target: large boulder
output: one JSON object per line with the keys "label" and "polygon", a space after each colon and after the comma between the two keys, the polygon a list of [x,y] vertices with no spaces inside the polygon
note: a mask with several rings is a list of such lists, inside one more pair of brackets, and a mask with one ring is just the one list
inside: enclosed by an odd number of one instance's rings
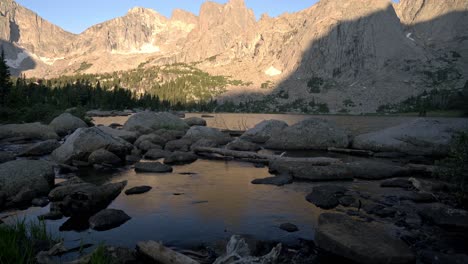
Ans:
{"label": "large boulder", "polygon": [[77,129],[79,128],[88,127],[86,123],[82,120],[80,118],[76,117],[69,113],[64,113],[59,116],[53,119],[49,125],[49,126],[53,128],[58,135],[63,136],[73,132]]}
{"label": "large boulder", "polygon": [[51,127],[37,122],[37,123],[16,124],[12,124],[4,125],[0,126],[0,140],[6,140],[6,141],[14,139],[39,140],[57,139],[59,138],[56,132]]}
{"label": "large boulder", "polygon": [[264,143],[268,141],[271,137],[276,135],[280,133],[284,129],[288,126],[286,122],[277,120],[266,120],[261,122],[254,127],[246,131],[241,137],[242,139],[256,143]]}
{"label": "large boulder", "polygon": [[132,150],[133,146],[125,140],[110,135],[105,133],[95,126],[91,128],[79,128],[71,135],[67,139],[64,144],[53,152],[52,155],[53,159],[60,163],[70,164],[74,160],[87,161],[90,154],[96,150],[100,149],[104,149],[115,154],[119,157],[124,158],[126,154]]}
{"label": "large boulder", "polygon": [[55,139],[51,139],[51,140],[42,141],[35,144],[23,151],[19,156],[41,156],[49,154],[61,146],[59,142]]}
{"label": "large boulder", "polygon": [[120,129],[116,129],[109,127],[103,126],[99,126],[98,129],[99,129],[105,133],[106,133],[115,137],[118,137],[123,139],[131,143],[134,143],[138,137],[137,134],[137,133]]}
{"label": "large boulder", "polygon": [[352,148],[371,150],[377,152],[399,152],[414,155],[432,155],[437,156],[446,155],[450,149],[450,143],[457,132],[468,131],[468,121],[465,119],[441,119],[439,120],[433,119],[420,118],[413,121],[379,131],[360,135],[353,139]]}
{"label": "large boulder", "polygon": [[207,127],[201,126],[192,126],[187,132],[183,138],[184,139],[189,140],[193,143],[194,143],[201,139],[208,139],[213,141],[221,145],[223,145],[229,143],[232,139],[230,136],[225,134],[218,129],[214,128]]}
{"label": "large boulder", "polygon": [[90,165],[97,164],[103,164],[116,165],[122,163],[122,160],[116,155],[115,154],[104,149],[101,149],[94,151],[90,154],[88,158],[88,162]]}
{"label": "large boulder", "polygon": [[152,160],[157,160],[163,158],[165,158],[171,154],[170,152],[160,149],[150,149],[149,152],[148,150],[144,156],[145,159]]}
{"label": "large boulder", "polygon": [[124,211],[115,209],[104,209],[91,217],[89,220],[90,228],[99,231],[103,231],[112,229],[120,226],[132,218],[127,215]]}
{"label": "large boulder", "polygon": [[161,136],[154,134],[148,134],[137,137],[139,138],[135,141],[134,145],[139,148],[140,148],[140,146],[143,142],[147,141],[153,144],[158,145],[163,147],[168,140],[165,138]]}
{"label": "large boulder", "polygon": [[186,130],[189,126],[183,120],[176,116],[172,114],[165,112],[158,113],[146,111],[132,115],[123,126],[123,129],[130,131],[134,131],[143,134],[147,134],[160,129],[179,130]]}
{"label": "large boulder", "polygon": [[326,150],[330,147],[345,148],[349,145],[349,135],[345,130],[326,120],[315,118],[311,118],[300,122],[292,126],[283,129],[281,133],[277,133],[266,142],[266,147],[273,149],[296,150],[313,149]]}
{"label": "large boulder", "polygon": [[179,140],[174,140],[167,142],[164,149],[167,151],[184,151],[186,152],[190,150],[190,145],[191,147],[192,141],[189,139],[177,139]]}
{"label": "large boulder", "polygon": [[331,158],[279,158],[277,159],[273,159],[269,161],[269,172],[277,174],[288,174],[297,179],[303,180],[320,181],[353,180],[352,174],[340,160]]}
{"label": "large boulder", "polygon": [[206,120],[203,119],[198,117],[190,117],[183,120],[190,126],[206,126],[207,124]]}
{"label": "large boulder", "polygon": [[3,193],[4,197],[4,203],[11,206],[15,206],[17,204],[28,203],[32,201],[32,199],[48,194],[54,184],[55,175],[53,167],[49,162],[42,160],[15,160],[0,164],[0,193]]}
{"label": "large boulder", "polygon": [[107,207],[121,192],[128,182],[124,181],[123,182],[113,183],[99,186],[89,183],[79,183],[73,184],[73,183],[61,186],[54,189],[49,193],[49,200],[55,204],[65,216],[75,216],[92,215]]}
{"label": "large boulder", "polygon": [[325,213],[320,215],[315,236],[315,241],[318,247],[335,255],[341,256],[354,262],[369,264],[380,263],[394,264],[413,263],[415,259],[414,254],[405,243],[389,234],[388,227],[378,223],[369,223],[354,219],[347,215],[334,213]]}

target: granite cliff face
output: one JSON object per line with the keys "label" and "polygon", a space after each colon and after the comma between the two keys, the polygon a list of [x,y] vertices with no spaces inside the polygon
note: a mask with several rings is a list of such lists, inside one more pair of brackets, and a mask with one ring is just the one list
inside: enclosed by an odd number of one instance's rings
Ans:
{"label": "granite cliff face", "polygon": [[[354,105],[350,110],[354,112],[374,111],[380,105],[399,101],[428,89],[462,87],[467,78],[468,64],[468,0],[402,0],[397,4],[387,0],[322,0],[309,8],[296,13],[282,15],[274,18],[264,15],[257,21],[252,10],[248,9],[243,0],[232,0],[225,4],[206,2],[202,5],[198,16],[182,10],[175,10],[169,19],[153,10],[142,8],[133,8],[124,16],[93,26],[79,35],[71,34],[49,23],[11,0],[0,2],[0,38],[6,51],[10,66],[15,69],[15,73],[23,72],[28,76],[51,77],[63,74],[88,73],[98,73],[132,69],[142,65],[161,65],[175,63],[191,63],[202,69],[214,74],[229,75],[253,84],[242,88],[237,87],[229,90],[225,97],[242,98],[264,94],[283,95],[278,97],[280,105],[300,99],[306,102],[315,101],[327,102],[332,110],[339,110],[345,100],[352,100]],[[267,84],[268,89],[260,89],[261,84]],[[321,93],[312,92],[317,88]]]}

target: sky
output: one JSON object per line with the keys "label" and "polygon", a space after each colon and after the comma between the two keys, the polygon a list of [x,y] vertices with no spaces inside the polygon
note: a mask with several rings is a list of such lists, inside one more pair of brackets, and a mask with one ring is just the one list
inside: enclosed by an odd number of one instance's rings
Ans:
{"label": "sky", "polygon": [[[198,15],[200,6],[206,0],[16,0],[16,2],[37,13],[42,17],[68,31],[75,33],[80,33],[90,26],[100,23],[113,18],[125,15],[130,8],[137,6],[151,8],[157,11],[167,17],[170,17],[172,10],[177,8],[186,10]],[[252,8],[258,19],[264,12],[274,17],[286,12],[293,12],[305,9],[313,5],[318,0],[245,0],[247,7]],[[228,0],[216,0],[213,2],[226,3]]]}

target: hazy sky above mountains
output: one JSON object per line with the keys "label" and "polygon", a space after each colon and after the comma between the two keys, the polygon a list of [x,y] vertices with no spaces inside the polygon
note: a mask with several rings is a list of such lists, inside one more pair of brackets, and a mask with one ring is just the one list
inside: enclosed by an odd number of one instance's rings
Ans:
{"label": "hazy sky above mountains", "polygon": [[[75,33],[80,33],[90,26],[119,16],[123,16],[129,9],[136,6],[140,6],[154,9],[165,16],[170,17],[172,10],[178,8],[189,11],[198,15],[200,6],[206,0],[81,0],[77,1],[71,0],[15,0],[20,4],[30,9],[49,21],[60,26],[66,30]],[[294,12],[304,9],[313,5],[318,0],[245,0],[247,6],[255,11],[258,19],[262,13],[267,13],[271,16],[276,16],[285,12]],[[226,3],[228,0],[215,0],[215,2]]]}

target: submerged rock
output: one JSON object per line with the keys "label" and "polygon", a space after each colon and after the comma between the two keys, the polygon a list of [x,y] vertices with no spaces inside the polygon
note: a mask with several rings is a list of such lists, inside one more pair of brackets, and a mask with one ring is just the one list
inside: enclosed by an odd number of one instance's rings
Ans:
{"label": "submerged rock", "polygon": [[266,120],[261,122],[254,127],[246,131],[240,138],[251,142],[258,143],[262,144],[266,142],[271,138],[275,136],[288,126],[286,122],[277,120]]}
{"label": "submerged rock", "polygon": [[206,126],[207,124],[206,120],[203,119],[198,117],[190,117],[183,120],[190,126]]}
{"label": "submerged rock", "polygon": [[297,232],[299,230],[297,226],[293,224],[289,223],[284,223],[282,224],[281,224],[279,228],[287,232]]}
{"label": "submerged rock", "polygon": [[95,230],[102,231],[109,230],[120,226],[132,218],[123,211],[122,210],[110,209],[104,209],[91,217],[89,220],[90,229],[91,228]]}
{"label": "submerged rock", "polygon": [[63,136],[74,132],[76,129],[88,127],[88,126],[84,121],[77,117],[76,117],[69,113],[64,113],[59,116],[53,119],[49,125],[49,126],[53,128],[58,135]]}
{"label": "submerged rock", "polygon": [[153,188],[150,186],[138,186],[126,190],[125,193],[127,195],[133,195],[145,193],[150,191]]}
{"label": "submerged rock", "polygon": [[312,192],[307,195],[306,198],[307,201],[323,209],[330,209],[334,208],[340,204],[339,198],[343,196],[347,190],[345,187],[334,185],[321,185],[313,188]]}
{"label": "submerged rock", "polygon": [[0,140],[8,141],[13,139],[17,139],[19,138],[29,140],[40,140],[57,139],[59,138],[57,134],[51,127],[37,122],[37,123],[16,124],[12,124],[4,125],[0,126]]}
{"label": "submerged rock", "polygon": [[340,128],[330,121],[316,118],[311,118],[300,122],[292,126],[285,128],[279,133],[269,139],[266,143],[266,148],[286,150],[307,150],[311,149],[326,150],[330,147],[341,148],[345,148],[349,145],[348,134],[344,129]]}
{"label": "submerged rock", "polygon": [[71,135],[67,139],[64,144],[53,152],[52,155],[53,159],[60,163],[69,164],[74,160],[83,161],[87,161],[90,154],[95,151],[100,149],[104,149],[115,154],[117,156],[122,158],[133,149],[132,145],[126,141],[120,138],[117,138],[105,133],[95,126],[91,128],[79,128]]}
{"label": "submerged rock", "polygon": [[325,213],[320,215],[315,237],[315,241],[318,247],[333,254],[346,258],[349,260],[367,264],[382,263],[394,264],[407,263],[413,263],[415,259],[414,254],[404,242],[394,237],[390,236],[386,226],[374,222],[369,223],[353,219],[349,216],[343,214],[329,213]]}
{"label": "submerged rock", "polygon": [[365,134],[355,137],[352,144],[353,148],[370,150],[378,152],[397,152],[415,155],[432,155],[439,156],[447,155],[449,151],[451,142],[456,133],[468,130],[468,121],[461,119],[444,119],[440,120],[420,118],[413,121],[379,131]]}
{"label": "submerged rock", "polygon": [[21,156],[41,156],[49,154],[53,152],[53,151],[61,146],[59,142],[55,139],[51,139],[51,140],[42,141],[35,144],[23,151],[20,155]]}
{"label": "submerged rock", "polygon": [[123,129],[130,131],[134,131],[140,134],[148,134],[154,131],[161,129],[181,130],[185,130],[189,128],[189,127],[183,120],[176,116],[172,114],[165,112],[158,113],[146,111],[132,115],[123,126]]}
{"label": "submerged rock", "polygon": [[169,166],[161,163],[159,162],[139,162],[135,164],[135,171],[138,172],[145,172],[164,173],[168,173],[173,171],[172,167]]}
{"label": "submerged rock", "polygon": [[15,160],[0,164],[0,192],[3,193],[4,199],[4,203],[8,206],[14,206],[25,203],[30,203],[34,198],[43,196],[48,194],[51,189],[54,185],[55,175],[53,167],[49,162],[42,160]]}
{"label": "submerged rock", "polygon": [[281,186],[292,183],[293,182],[293,178],[291,175],[287,174],[282,174],[272,177],[263,178],[259,179],[255,179],[250,182],[253,184],[263,184],[272,185]]}

